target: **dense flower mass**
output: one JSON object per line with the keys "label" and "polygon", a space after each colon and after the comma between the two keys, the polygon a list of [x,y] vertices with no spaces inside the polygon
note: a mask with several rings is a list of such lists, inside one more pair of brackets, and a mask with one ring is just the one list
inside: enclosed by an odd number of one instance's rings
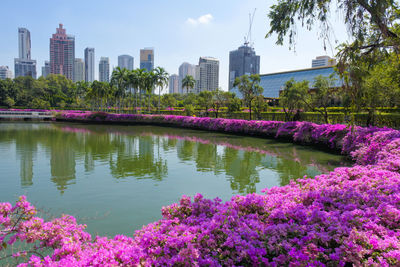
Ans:
{"label": "dense flower mass", "polygon": [[[118,123],[147,123],[241,134],[246,134],[286,139],[305,144],[315,144],[338,150],[354,159],[355,166],[347,168],[338,168],[328,174],[319,175],[313,179],[299,179],[286,186],[265,189],[262,194],[251,194],[244,196],[236,196],[227,202],[205,199],[199,194],[191,198],[184,195],[179,203],[162,208],[163,219],[145,226],[131,237],[119,235],[112,238],[92,237],[69,215],[48,222],[36,217],[36,209],[23,197],[13,206],[9,203],[0,203],[0,245],[0,250],[18,241],[24,241],[32,246],[29,250],[17,252],[13,256],[24,260],[21,266],[230,266],[350,266],[400,266],[400,131],[387,128],[366,128],[341,125],[321,125],[305,122],[252,121],[202,118],[166,115],[136,115],[81,112],[66,112],[59,115],[58,119]],[[40,253],[50,248],[52,252],[47,256]]]}

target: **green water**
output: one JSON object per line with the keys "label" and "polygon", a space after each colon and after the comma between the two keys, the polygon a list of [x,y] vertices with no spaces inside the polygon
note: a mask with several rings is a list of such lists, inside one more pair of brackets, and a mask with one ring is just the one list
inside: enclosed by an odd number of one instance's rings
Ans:
{"label": "green water", "polygon": [[40,209],[43,216],[48,217],[70,214],[78,218],[78,222],[87,224],[89,233],[112,236],[119,233],[129,234],[149,223],[161,218],[161,207],[177,202],[183,194],[192,196],[198,192],[209,198],[219,197],[224,200],[229,200],[233,195],[260,192],[262,188],[285,185],[291,180],[305,175],[312,176],[332,170],[337,166],[350,165],[342,157],[306,147],[264,139],[190,130],[147,126],[120,126],[53,123],[22,123],[0,123],[0,202],[14,202],[19,195],[23,194]]}

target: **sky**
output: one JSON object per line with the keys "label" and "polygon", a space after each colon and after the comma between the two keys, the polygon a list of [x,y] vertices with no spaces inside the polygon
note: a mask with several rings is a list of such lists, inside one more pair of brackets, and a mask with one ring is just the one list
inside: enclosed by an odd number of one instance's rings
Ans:
{"label": "sky", "polygon": [[69,0],[65,1],[55,0],[1,0],[0,11],[2,22],[0,29],[0,65],[7,65],[14,72],[14,58],[18,57],[18,27],[25,27],[31,32],[32,58],[37,60],[38,78],[45,60],[49,60],[49,39],[61,22],[68,33],[75,36],[75,57],[83,59],[85,47],[95,47],[95,77],[98,78],[98,63],[101,57],[109,57],[111,68],[118,65],[117,56],[123,54],[128,54],[134,56],[134,67],[138,69],[140,48],[153,47],[155,51],[155,66],[164,67],[169,74],[177,74],[179,66],[184,62],[198,64],[199,56],[211,56],[220,60],[219,85],[224,91],[228,88],[229,52],[242,45],[249,28],[249,14],[256,10],[252,30],[252,39],[256,53],[261,56],[259,73],[263,74],[311,67],[311,60],[317,56],[324,55],[335,56],[336,41],[342,42],[348,39],[345,28],[334,11],[331,22],[333,31],[331,45],[325,49],[317,31],[306,31],[299,26],[295,50],[289,50],[289,44],[279,46],[275,44],[276,36],[264,39],[269,27],[268,11],[277,0],[204,0],[198,1],[176,0],[148,0],[144,1],[130,0],[97,1],[87,0]]}

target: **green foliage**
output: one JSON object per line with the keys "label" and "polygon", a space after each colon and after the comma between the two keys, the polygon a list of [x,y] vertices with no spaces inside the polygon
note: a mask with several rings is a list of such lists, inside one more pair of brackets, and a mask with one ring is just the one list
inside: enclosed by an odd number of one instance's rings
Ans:
{"label": "green foliage", "polygon": [[185,88],[186,88],[186,93],[189,94],[189,91],[194,88],[196,82],[193,76],[189,75],[187,75],[183,78],[182,83],[182,87]]}
{"label": "green foliage", "polygon": [[187,104],[189,105],[185,105],[184,109],[186,117],[187,116],[191,116],[195,114],[195,109],[193,105]]}
{"label": "green foliage", "polygon": [[281,105],[286,116],[285,119],[287,121],[296,120],[295,116],[299,114],[301,109],[305,109],[308,102],[310,98],[308,91],[309,87],[308,81],[296,82],[293,78],[285,83],[284,89],[281,93],[279,103]]}
{"label": "green foliage", "polygon": [[242,93],[244,101],[248,106],[250,111],[249,116],[251,121],[252,102],[254,98],[255,98],[263,92],[263,88],[259,85],[260,81],[260,76],[257,74],[253,74],[249,76],[248,75],[244,75],[235,79],[233,86],[238,88],[239,92]]}

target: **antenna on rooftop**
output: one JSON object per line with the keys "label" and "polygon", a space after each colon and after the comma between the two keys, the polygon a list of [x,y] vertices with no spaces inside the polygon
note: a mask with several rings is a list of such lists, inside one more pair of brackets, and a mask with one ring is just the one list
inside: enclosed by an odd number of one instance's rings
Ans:
{"label": "antenna on rooftop", "polygon": [[256,10],[256,7],[251,15],[251,13],[249,13],[249,29],[247,34],[248,35],[244,37],[244,44],[247,46],[253,47],[253,43],[251,37],[252,25],[253,23]]}

